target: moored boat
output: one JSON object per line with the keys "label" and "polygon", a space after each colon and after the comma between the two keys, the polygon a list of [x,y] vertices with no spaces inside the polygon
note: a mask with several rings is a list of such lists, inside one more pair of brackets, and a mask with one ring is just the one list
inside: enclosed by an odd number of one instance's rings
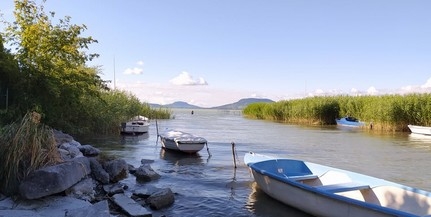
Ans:
{"label": "moored boat", "polygon": [[169,130],[159,135],[161,142],[163,148],[169,150],[178,151],[192,154],[197,152],[203,149],[206,144],[207,146],[207,141],[205,138],[188,133],[180,131],[174,130]]}
{"label": "moored boat", "polygon": [[369,217],[380,216],[427,216],[431,215],[431,193],[426,191],[358,173],[304,161],[292,159],[271,157],[250,152],[244,155],[244,162],[250,169],[256,183],[265,193],[281,202],[316,216],[339,217],[361,217],[365,216]]}
{"label": "moored boat", "polygon": [[412,125],[408,125],[408,127],[412,133],[426,135],[430,135],[431,137],[431,127],[424,126]]}
{"label": "moored boat", "polygon": [[121,134],[140,135],[141,134],[148,133],[149,129],[150,123],[148,118],[143,116],[136,116],[130,120],[126,122],[121,123],[121,125],[120,130]]}
{"label": "moored boat", "polygon": [[337,125],[351,127],[360,127],[365,126],[365,123],[361,121],[354,117],[347,116],[342,118],[336,119],[336,121]]}

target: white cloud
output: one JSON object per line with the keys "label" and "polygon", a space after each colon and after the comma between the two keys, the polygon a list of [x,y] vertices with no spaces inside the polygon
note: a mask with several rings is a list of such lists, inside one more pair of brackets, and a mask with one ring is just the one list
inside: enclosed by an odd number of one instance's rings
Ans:
{"label": "white cloud", "polygon": [[200,77],[199,79],[194,79],[189,73],[184,71],[181,74],[174,78],[170,80],[171,83],[177,85],[208,85],[208,84],[204,79]]}
{"label": "white cloud", "polygon": [[133,74],[140,75],[138,74],[143,74],[143,69],[141,68],[136,67],[132,68],[127,68],[123,73],[127,75]]}
{"label": "white cloud", "polygon": [[143,66],[144,64],[144,62],[143,61],[139,61],[138,60],[137,65]]}
{"label": "white cloud", "polygon": [[374,87],[370,87],[367,89],[367,93],[370,95],[376,95],[378,92],[376,88]]}
{"label": "white cloud", "polygon": [[420,87],[426,89],[431,88],[431,78],[429,78],[425,84]]}

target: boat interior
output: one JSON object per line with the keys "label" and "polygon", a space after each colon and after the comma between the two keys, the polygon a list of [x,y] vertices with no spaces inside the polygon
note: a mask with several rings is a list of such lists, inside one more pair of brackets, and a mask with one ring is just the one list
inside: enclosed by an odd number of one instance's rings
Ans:
{"label": "boat interior", "polygon": [[[431,195],[427,192],[421,190],[408,187],[389,182],[376,178],[363,175],[367,180],[376,180],[369,185],[359,179],[353,178],[349,172],[344,172],[341,170],[332,170],[330,169],[318,174],[313,174],[303,161],[287,160],[279,160],[268,161],[259,166],[261,171],[266,171],[263,173],[271,174],[283,179],[288,179],[327,193],[331,193],[356,200],[405,212],[420,216],[431,216]],[[355,173],[351,174],[356,177],[359,175]]]}

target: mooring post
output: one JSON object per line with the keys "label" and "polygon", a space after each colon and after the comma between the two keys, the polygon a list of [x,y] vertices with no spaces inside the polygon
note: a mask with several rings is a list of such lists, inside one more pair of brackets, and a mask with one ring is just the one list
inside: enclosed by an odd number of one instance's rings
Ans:
{"label": "mooring post", "polygon": [[235,155],[236,157],[235,150],[235,143],[234,142],[230,143],[232,144],[232,151],[234,164],[234,168],[237,168],[236,163],[236,159]]}

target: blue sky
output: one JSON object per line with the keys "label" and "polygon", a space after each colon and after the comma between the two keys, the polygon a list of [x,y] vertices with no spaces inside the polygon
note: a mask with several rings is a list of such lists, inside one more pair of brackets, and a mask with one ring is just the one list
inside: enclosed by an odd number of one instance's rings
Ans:
{"label": "blue sky", "polygon": [[[101,57],[88,64],[101,66],[103,80],[115,80],[115,87],[130,91],[145,102],[165,104],[180,101],[204,107],[216,106],[235,102],[242,98],[253,97],[271,98],[275,101],[317,95],[350,94],[357,95],[420,92],[431,92],[431,0],[362,0],[358,1],[334,0],[211,0],[130,0],[124,1],[100,0],[48,0],[45,4],[45,11],[55,11],[57,19],[71,15],[73,24],[85,24],[88,28],[83,35],[90,35],[100,42],[90,47],[90,52],[99,53]],[[1,0],[0,8],[6,20],[12,21],[13,0]]]}

